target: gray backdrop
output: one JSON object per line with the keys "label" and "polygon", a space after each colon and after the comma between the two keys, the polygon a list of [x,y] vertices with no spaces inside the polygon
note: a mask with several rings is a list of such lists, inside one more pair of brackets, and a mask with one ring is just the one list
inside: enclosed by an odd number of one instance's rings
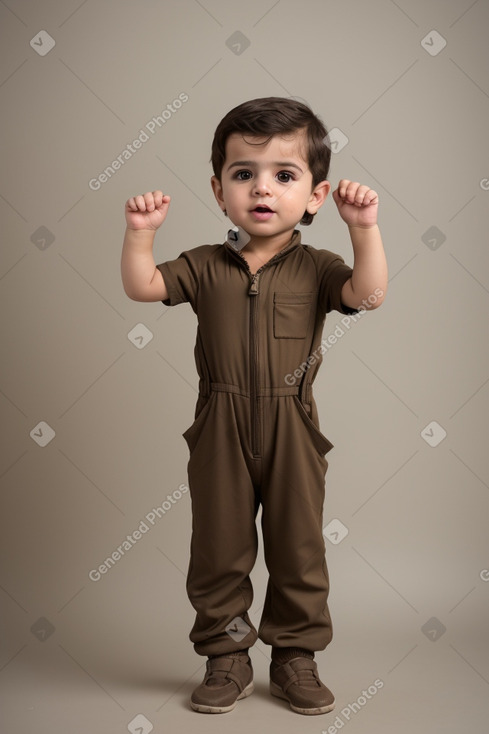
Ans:
{"label": "gray backdrop", "polygon": [[[487,206],[489,198],[487,0],[422,0],[226,2],[222,0],[143,1],[7,0],[0,2],[1,52],[0,100],[2,113],[0,212],[3,229],[0,276],[2,333],[1,590],[3,640],[0,664],[3,728],[11,733],[192,731],[327,732],[486,732],[489,712],[488,599],[489,590],[487,421],[489,388],[486,312],[489,305]],[[334,643],[317,657],[322,677],[337,695],[337,709],[326,717],[299,717],[266,690],[270,649],[259,641],[253,651],[257,691],[231,714],[208,718],[190,711],[187,697],[203,676],[205,659],[195,655],[187,636],[195,616],[184,591],[192,514],[186,484],[187,448],[181,435],[193,420],[197,384],[193,357],[196,323],[191,308],[134,303],[125,296],[119,276],[126,198],[159,187],[174,198],[168,216],[156,239],[156,260],[162,262],[193,246],[223,241],[228,225],[211,192],[210,145],[215,127],[227,111],[246,99],[272,95],[306,99],[334,133],[331,182],[344,177],[368,183],[380,194],[380,222],[389,264],[389,293],[382,308],[347,324],[336,311],[328,316],[324,335],[338,334],[315,383],[322,430],[336,446],[329,456],[325,527]],[[311,227],[303,228],[303,241],[338,252],[352,264],[348,232],[330,197]],[[267,575],[261,550],[253,575],[255,595],[250,617],[259,622]]]}

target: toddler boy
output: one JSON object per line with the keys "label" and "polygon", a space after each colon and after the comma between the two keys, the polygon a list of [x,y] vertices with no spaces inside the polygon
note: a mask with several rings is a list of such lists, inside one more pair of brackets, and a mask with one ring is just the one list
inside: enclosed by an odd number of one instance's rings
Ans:
{"label": "toddler boy", "polygon": [[[326,313],[333,310],[346,314],[381,305],[387,286],[387,267],[377,220],[378,194],[367,186],[343,178],[332,195],[342,220],[348,225],[354,253],[354,265],[351,269],[338,254],[302,243],[297,223],[310,224],[332,188],[327,180],[331,153],[324,124],[306,105],[292,99],[271,97],[248,101],[231,110],[217,126],[212,146],[212,188],[218,205],[235,226],[224,243],[201,246],[185,251],[176,259],[156,265],[153,256],[154,235],[166,218],[171,198],[158,190],[130,198],[125,204],[126,228],[122,258],[122,279],[127,296],[138,301],[161,301],[170,307],[188,301],[199,319],[195,352],[199,390],[194,422],[184,435],[190,451],[188,470],[192,509],[192,531],[186,591],[197,615],[189,637],[197,653],[207,657],[205,678],[191,695],[191,707],[198,712],[220,713],[229,711],[253,690],[253,670],[248,651],[258,638],[271,646],[270,693],[288,701],[294,712],[319,715],[334,709],[334,696],[319,678],[314,652],[324,650],[333,636],[327,601],[329,586],[323,534],[324,480],[328,464],[325,455],[333,446],[321,432],[311,387],[322,359],[321,338]],[[269,574],[264,606],[257,631],[248,615],[254,593],[249,576],[257,556],[256,516],[260,505],[265,560]]]}

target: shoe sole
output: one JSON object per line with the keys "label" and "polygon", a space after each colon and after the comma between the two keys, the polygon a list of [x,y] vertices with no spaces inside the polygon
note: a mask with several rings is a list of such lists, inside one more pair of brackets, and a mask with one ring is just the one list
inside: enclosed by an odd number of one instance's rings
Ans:
{"label": "shoe sole", "polygon": [[296,706],[292,703],[288,697],[278,685],[270,681],[270,692],[272,695],[287,701],[294,712],[307,715],[315,715],[327,713],[333,710],[335,706],[335,701],[328,705],[320,707],[305,708]]}
{"label": "shoe sole", "polygon": [[195,703],[190,700],[191,708],[194,710],[201,713],[225,713],[231,711],[235,708],[237,701],[246,698],[253,692],[254,688],[253,681],[251,681],[243,690],[232,704],[228,706],[215,706],[204,704]]}

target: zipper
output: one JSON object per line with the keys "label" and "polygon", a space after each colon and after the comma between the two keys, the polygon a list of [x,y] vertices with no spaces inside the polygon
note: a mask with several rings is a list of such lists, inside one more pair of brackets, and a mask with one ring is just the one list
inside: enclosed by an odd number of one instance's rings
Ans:
{"label": "zipper", "polygon": [[260,433],[260,417],[258,387],[258,360],[259,356],[257,332],[257,319],[259,287],[259,279],[263,270],[288,254],[288,248],[279,252],[253,274],[246,259],[241,253],[228,246],[228,250],[238,259],[247,272],[250,278],[250,286],[248,292],[250,299],[249,342],[250,398],[251,444],[252,455],[255,459],[260,457],[261,438]]}
{"label": "zipper", "polygon": [[261,268],[254,274],[249,273],[251,278],[250,287],[248,293],[251,297],[250,306],[249,356],[250,384],[251,438],[251,447],[253,457],[260,457],[260,421],[258,389],[258,359],[257,316],[257,308],[258,304],[257,297],[259,293],[259,280]]}

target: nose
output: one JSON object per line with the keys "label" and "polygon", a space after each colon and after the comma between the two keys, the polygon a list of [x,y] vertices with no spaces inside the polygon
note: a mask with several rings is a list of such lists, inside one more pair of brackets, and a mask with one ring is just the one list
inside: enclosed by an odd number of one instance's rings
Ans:
{"label": "nose", "polygon": [[258,176],[254,179],[253,193],[259,196],[271,194],[271,186],[267,174],[262,174]]}

